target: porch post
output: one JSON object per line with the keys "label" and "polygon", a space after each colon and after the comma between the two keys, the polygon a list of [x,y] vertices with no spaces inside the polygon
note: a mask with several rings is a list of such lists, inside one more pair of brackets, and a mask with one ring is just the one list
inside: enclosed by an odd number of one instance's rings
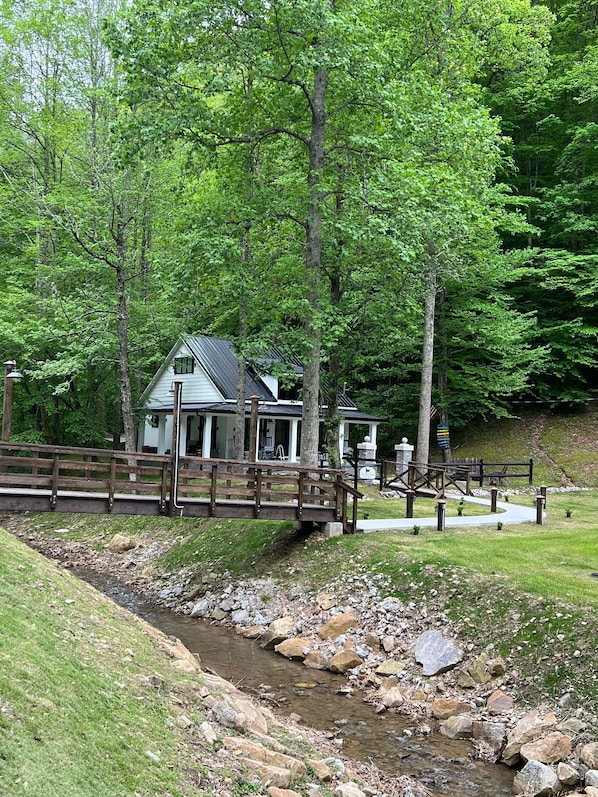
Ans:
{"label": "porch post", "polygon": [[249,462],[256,462],[257,460],[259,426],[259,418],[258,414],[259,408],[259,395],[251,395],[250,428],[249,457]]}
{"label": "porch post", "polygon": [[212,426],[213,416],[210,414],[206,414],[205,419],[202,443],[202,457],[207,458],[211,458],[211,448]]}
{"label": "porch post", "polygon": [[142,417],[137,427],[137,445],[136,450],[141,452],[145,443],[145,417]]}
{"label": "porch post", "polygon": [[297,446],[298,442],[298,426],[299,420],[294,418],[295,419],[291,419],[290,428],[289,455],[289,462],[297,462],[298,460]]}
{"label": "porch post", "polygon": [[338,436],[339,442],[339,461],[342,463],[344,452],[344,444],[345,432],[346,426],[344,420],[339,423],[339,432]]}
{"label": "porch post", "polygon": [[157,449],[159,453],[163,454],[166,449],[166,417],[167,417],[165,413],[160,413],[158,417],[158,434]]}
{"label": "porch post", "polygon": [[376,446],[377,442],[377,431],[378,423],[369,423],[369,433],[370,441],[371,445]]}

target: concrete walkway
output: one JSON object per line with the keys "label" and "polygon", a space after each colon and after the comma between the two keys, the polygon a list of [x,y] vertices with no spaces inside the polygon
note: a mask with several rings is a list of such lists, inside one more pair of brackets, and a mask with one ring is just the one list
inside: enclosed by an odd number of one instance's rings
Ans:
{"label": "concrete walkway", "polygon": [[[489,525],[496,525],[499,521],[505,524],[514,524],[536,522],[536,506],[527,507],[507,502],[497,502],[498,513],[457,517],[452,516],[444,518],[446,527],[459,527]],[[413,529],[414,525],[436,528],[438,518],[434,517],[376,520],[357,520],[357,531],[366,533],[385,530]],[[489,499],[457,494],[447,494],[445,498],[465,501],[489,507],[491,503]]]}

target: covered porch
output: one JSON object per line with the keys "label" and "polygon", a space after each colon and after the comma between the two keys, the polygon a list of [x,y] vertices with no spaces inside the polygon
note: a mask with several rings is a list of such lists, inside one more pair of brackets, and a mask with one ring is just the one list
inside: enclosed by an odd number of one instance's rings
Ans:
{"label": "covered porch", "polygon": [[[180,417],[180,432],[179,455],[184,456],[194,456],[217,459],[231,459],[234,455],[234,442],[235,406],[228,403],[204,405],[182,402]],[[301,407],[297,405],[269,405],[259,404],[257,424],[257,461],[300,463]],[[173,418],[174,406],[147,407],[148,414],[140,423],[138,450],[148,453],[166,454],[171,453],[173,434]],[[343,458],[363,437],[364,427],[372,442],[376,441],[377,429],[380,419],[355,410],[340,411],[343,417],[339,425],[339,453]],[[251,406],[247,403],[245,417],[245,456],[249,451]],[[323,433],[321,424],[321,441]],[[148,415],[150,422],[146,423]]]}

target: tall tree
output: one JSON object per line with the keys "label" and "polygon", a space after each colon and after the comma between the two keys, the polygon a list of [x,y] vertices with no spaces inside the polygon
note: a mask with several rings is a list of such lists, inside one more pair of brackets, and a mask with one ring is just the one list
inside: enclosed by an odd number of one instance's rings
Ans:
{"label": "tall tree", "polygon": [[549,367],[534,374],[527,397],[543,401],[584,402],[593,394],[598,367],[595,342],[598,331],[598,317],[595,299],[598,215],[595,186],[598,175],[598,160],[595,143],[597,129],[596,54],[598,46],[598,22],[594,4],[580,1],[549,0],[546,4],[556,16],[550,46],[551,63],[547,74],[532,86],[521,82],[519,86],[508,76],[498,75],[490,84],[489,101],[502,117],[504,128],[512,139],[508,151],[517,170],[506,176],[513,188],[514,198],[525,207],[531,226],[528,232],[506,238],[508,244],[528,250],[528,265],[511,289],[523,309],[537,311],[538,321],[535,343],[549,348]]}
{"label": "tall tree", "polygon": [[[340,360],[329,343],[325,320],[347,290],[353,292],[353,270],[335,266],[335,240],[359,238],[356,220],[361,215],[363,251],[374,249],[390,208],[376,208],[363,191],[419,142],[410,140],[410,117],[421,105],[426,86],[444,82],[448,90],[436,94],[437,106],[428,108],[427,124],[432,138],[438,128],[435,113],[462,83],[457,66],[466,64],[468,73],[490,39],[504,38],[502,27],[512,36],[513,18],[530,12],[524,1],[475,4],[402,3],[400,10],[375,1],[361,8],[356,18],[354,6],[309,0],[297,4],[281,0],[265,6],[252,0],[215,7],[201,0],[170,4],[138,1],[111,31],[112,45],[126,72],[131,134],[156,142],[177,136],[213,152],[223,147],[243,147],[258,153],[263,179],[278,188],[266,210],[280,248],[294,265],[289,277],[303,285],[303,305],[291,320],[302,323],[305,369],[303,389],[302,460],[313,465],[317,459],[321,361]],[[403,273],[412,265],[415,250],[407,246],[393,268]],[[328,397],[331,411],[339,391],[333,386]],[[337,367],[332,364],[330,385],[338,384]],[[460,48],[465,52],[464,60],[454,59]],[[339,198],[340,173],[351,177],[343,180]]]}
{"label": "tall tree", "polygon": [[[24,207],[21,263],[33,265],[34,280],[12,270],[11,289],[2,301],[27,307],[27,319],[21,323],[19,348],[45,438],[49,441],[102,443],[107,430],[117,437],[124,423],[127,449],[135,449],[134,396],[141,386],[133,379],[131,315],[148,330],[150,317],[144,306],[150,289],[148,250],[151,234],[149,192],[151,172],[145,165],[121,167],[116,161],[110,132],[118,111],[114,93],[115,71],[108,52],[100,40],[101,17],[116,10],[113,0],[83,2],[74,5],[55,0],[40,3],[18,3],[2,32],[11,76],[0,100],[13,131],[2,141],[2,150],[20,163],[19,186]],[[15,329],[7,325],[1,330],[2,338],[15,339]],[[30,322],[33,314],[40,319],[39,325]],[[35,224],[35,238],[29,233]]]}

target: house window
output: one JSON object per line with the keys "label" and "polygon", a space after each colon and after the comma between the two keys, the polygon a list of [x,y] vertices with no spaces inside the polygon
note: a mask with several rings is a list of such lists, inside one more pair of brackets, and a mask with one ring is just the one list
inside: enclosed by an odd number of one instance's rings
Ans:
{"label": "house window", "polygon": [[178,375],[185,374],[192,374],[194,371],[194,359],[190,355],[185,357],[178,357],[174,359],[174,373]]}
{"label": "house window", "polygon": [[302,381],[298,380],[290,384],[288,383],[279,383],[278,394],[278,400],[286,400],[297,401],[301,400],[302,385]]}

